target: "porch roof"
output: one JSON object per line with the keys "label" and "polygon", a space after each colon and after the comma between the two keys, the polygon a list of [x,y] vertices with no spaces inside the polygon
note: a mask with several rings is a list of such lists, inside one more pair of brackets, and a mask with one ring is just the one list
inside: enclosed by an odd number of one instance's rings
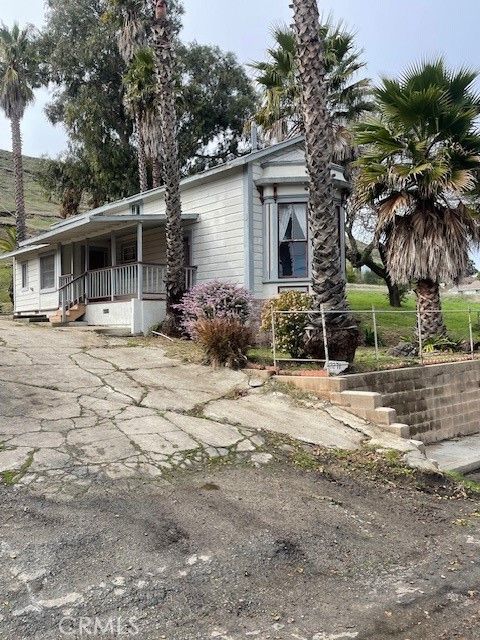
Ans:
{"label": "porch roof", "polygon": [[22,256],[26,257],[29,254],[34,253],[41,249],[45,248],[49,246],[48,244],[36,244],[21,248],[11,252],[5,253],[0,255],[0,259],[9,259],[15,257]]}
{"label": "porch roof", "polygon": [[[53,226],[49,230],[21,243],[20,248],[7,254],[0,255],[0,260],[16,257],[56,244],[64,242],[74,242],[97,237],[113,231],[119,231],[134,227],[139,223],[146,229],[166,224],[166,214],[139,215],[111,214],[106,214],[97,211],[84,214],[71,219],[63,221]],[[182,221],[194,221],[198,218],[198,214],[190,213],[182,213]]]}

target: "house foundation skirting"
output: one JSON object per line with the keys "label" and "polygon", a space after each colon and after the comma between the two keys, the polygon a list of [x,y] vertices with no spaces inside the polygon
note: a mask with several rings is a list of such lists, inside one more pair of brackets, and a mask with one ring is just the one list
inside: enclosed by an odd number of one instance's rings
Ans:
{"label": "house foundation skirting", "polygon": [[86,309],[85,320],[90,326],[109,327],[129,327],[132,335],[146,334],[154,327],[162,322],[165,317],[166,309],[164,300],[146,300],[130,299],[132,300],[108,302],[88,303]]}

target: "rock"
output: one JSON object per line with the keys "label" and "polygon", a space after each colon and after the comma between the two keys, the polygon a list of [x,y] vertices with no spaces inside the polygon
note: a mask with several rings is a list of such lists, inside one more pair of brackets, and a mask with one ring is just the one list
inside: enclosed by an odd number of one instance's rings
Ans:
{"label": "rock", "polygon": [[388,355],[395,357],[414,357],[418,356],[418,348],[415,344],[403,341],[399,343],[399,344],[388,351]]}
{"label": "rock", "polygon": [[404,457],[404,461],[409,467],[417,469],[421,471],[433,473],[439,473],[439,467],[437,462],[426,457],[425,454],[418,450],[413,450],[406,453]]}
{"label": "rock", "polygon": [[266,453],[256,453],[251,456],[251,461],[255,466],[259,466],[264,464],[268,464],[273,458],[274,457],[270,454]]}

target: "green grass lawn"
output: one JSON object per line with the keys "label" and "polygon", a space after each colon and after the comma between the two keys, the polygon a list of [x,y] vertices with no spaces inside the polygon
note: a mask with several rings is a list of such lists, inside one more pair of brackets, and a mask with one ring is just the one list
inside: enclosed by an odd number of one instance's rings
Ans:
{"label": "green grass lawn", "polygon": [[[414,295],[409,296],[400,311],[389,306],[386,294],[376,291],[350,291],[348,295],[349,304],[353,311],[370,310],[372,306],[376,309],[378,331],[382,342],[386,345],[393,345],[403,338],[411,339],[414,334],[416,326],[416,315],[412,313],[402,313],[402,311],[415,311],[416,307]],[[480,339],[480,303],[471,301],[458,297],[447,296],[443,298],[442,303],[446,325],[451,337],[457,339],[469,339],[468,310],[471,309],[472,319],[474,327],[474,335],[476,339]],[[363,328],[373,328],[373,318],[371,313],[367,314],[358,314],[358,318]]]}
{"label": "green grass lawn", "polygon": [[[415,341],[416,319],[416,313],[403,313],[406,311],[415,312],[416,308],[415,297],[412,295],[408,297],[401,309],[395,309],[389,306],[387,294],[378,290],[359,290],[349,291],[348,298],[350,308],[356,313],[363,334],[367,328],[373,330],[373,315],[370,309],[375,308],[380,345],[379,356],[377,361],[374,348],[370,346],[362,346],[357,350],[354,371],[368,371],[377,369],[415,365],[418,359],[400,359],[388,355],[389,348],[397,344],[402,340]],[[480,303],[457,297],[446,297],[442,301],[445,319],[450,336],[455,339],[469,341],[468,309],[471,309],[474,339],[480,342]],[[272,350],[268,347],[256,347],[249,352],[250,359],[254,362],[266,365],[272,364]],[[310,365],[298,364],[291,368],[302,369],[316,367],[317,365]],[[288,354],[278,353],[277,357],[282,359],[289,358]],[[358,311],[369,311],[364,314]],[[450,354],[447,358],[453,358]]]}

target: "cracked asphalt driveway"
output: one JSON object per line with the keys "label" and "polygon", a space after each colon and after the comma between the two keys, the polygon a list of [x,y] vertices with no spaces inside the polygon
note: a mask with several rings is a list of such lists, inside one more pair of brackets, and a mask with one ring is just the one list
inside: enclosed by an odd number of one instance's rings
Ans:
{"label": "cracked asphalt driveway", "polygon": [[200,464],[212,458],[256,455],[264,443],[257,429],[268,429],[318,444],[350,449],[360,446],[367,436],[368,425],[338,409],[299,407],[282,393],[266,393],[244,373],[225,370],[214,371],[199,365],[185,364],[167,357],[161,347],[129,346],[127,340],[102,337],[94,332],[75,329],[58,329],[13,323],[4,319],[0,321],[0,472],[7,482],[35,487],[42,491],[82,491],[98,478],[159,478],[174,468]]}

